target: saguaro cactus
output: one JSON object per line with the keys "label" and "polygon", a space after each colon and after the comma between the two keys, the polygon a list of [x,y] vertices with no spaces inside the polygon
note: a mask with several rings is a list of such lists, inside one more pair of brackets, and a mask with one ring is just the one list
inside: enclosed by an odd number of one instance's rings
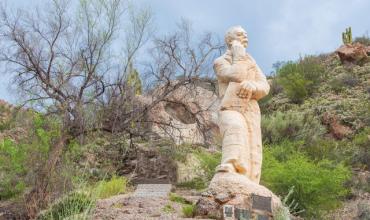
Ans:
{"label": "saguaro cactus", "polygon": [[349,28],[346,28],[346,31],[342,33],[342,40],[344,44],[351,44],[352,42],[352,32],[351,27],[347,27]]}

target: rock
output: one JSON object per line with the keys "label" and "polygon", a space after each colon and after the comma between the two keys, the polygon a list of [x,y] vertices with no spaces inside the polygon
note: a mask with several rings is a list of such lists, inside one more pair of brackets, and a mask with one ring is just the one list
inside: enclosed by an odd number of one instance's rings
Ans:
{"label": "rock", "polygon": [[196,205],[196,214],[205,217],[214,217],[215,214],[218,219],[223,212],[223,206],[230,205],[238,209],[251,210],[251,215],[259,215],[268,216],[269,218],[273,217],[273,213],[280,207],[282,206],[280,199],[264,186],[256,184],[247,178],[246,176],[235,173],[224,172],[218,172],[213,178],[208,189],[209,194],[203,194]]}
{"label": "rock", "polygon": [[336,52],[338,55],[342,63],[349,63],[360,64],[367,61],[368,59],[368,53],[370,52],[369,47],[367,47],[362,44],[358,43],[353,43],[355,44],[349,44],[343,45],[336,50]]}
{"label": "rock", "polygon": [[[217,108],[216,83],[210,80],[198,79],[193,79],[195,81],[188,85],[179,87],[166,98],[166,100],[159,103],[150,110],[147,116],[149,121],[161,122],[159,123],[153,123],[149,126],[152,132],[163,138],[171,138],[178,144],[186,143],[199,144],[211,144],[213,141],[214,134],[218,133],[217,118]],[[158,87],[150,96],[140,97],[140,102],[149,103],[157,94],[161,94],[161,87]],[[169,124],[172,126],[163,126]],[[171,82],[176,84],[176,81]]]}
{"label": "rock", "polygon": [[335,138],[339,140],[340,140],[348,136],[353,133],[350,127],[341,124],[337,116],[330,113],[324,113],[322,120],[325,125],[327,125],[331,135]]}
{"label": "rock", "polygon": [[231,200],[232,199],[232,195],[225,193],[218,193],[220,194],[216,194],[215,197],[215,201],[221,204],[223,204]]}
{"label": "rock", "polygon": [[128,175],[133,173],[136,175],[131,177],[133,183],[176,183],[177,179],[177,166],[174,160],[167,155],[161,153],[159,148],[140,145],[134,149],[130,149],[123,157],[123,162],[118,170],[118,175]]}
{"label": "rock", "polygon": [[359,219],[363,219],[365,220],[370,219],[370,204],[366,203],[359,203],[358,206],[358,215]]}
{"label": "rock", "polygon": [[201,197],[196,204],[196,215],[199,216],[206,216],[211,218],[215,218],[219,219],[222,218],[222,214],[221,205],[214,200],[214,199],[206,197]]}

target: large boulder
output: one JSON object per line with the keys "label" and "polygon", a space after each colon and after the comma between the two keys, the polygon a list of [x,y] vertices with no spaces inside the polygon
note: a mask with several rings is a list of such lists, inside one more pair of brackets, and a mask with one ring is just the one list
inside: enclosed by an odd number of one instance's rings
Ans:
{"label": "large boulder", "polygon": [[245,176],[237,173],[225,172],[220,172],[214,176],[207,190],[198,201],[196,205],[196,214],[200,216],[216,218],[218,219],[225,218],[225,215],[230,214],[230,216],[238,218],[239,215],[247,216],[251,219],[273,219],[274,215],[282,206],[280,199],[264,186],[254,183]]}
{"label": "large boulder", "polygon": [[352,44],[347,44],[343,45],[336,50],[336,52],[338,55],[342,63],[348,63],[361,64],[368,61],[368,55],[370,52],[370,48],[360,43],[356,43]]}

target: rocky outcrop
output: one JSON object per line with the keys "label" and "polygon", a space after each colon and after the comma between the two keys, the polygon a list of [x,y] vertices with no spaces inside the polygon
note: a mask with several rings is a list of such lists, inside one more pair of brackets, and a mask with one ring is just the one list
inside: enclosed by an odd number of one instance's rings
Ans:
{"label": "rocky outcrop", "polygon": [[273,219],[275,213],[282,205],[280,199],[264,186],[255,183],[248,179],[246,176],[235,173],[221,172],[214,176],[207,190],[198,201],[196,205],[196,215],[220,219],[224,217],[225,213],[224,213],[226,205],[233,208],[230,210],[230,215],[234,216],[239,214],[242,212],[250,218],[253,216],[257,219],[261,218],[266,219]]}
{"label": "rocky outcrop", "polygon": [[145,183],[149,182],[156,183],[176,183],[177,179],[177,166],[175,162],[172,158],[165,154],[160,152],[160,149],[154,147],[138,146],[129,151],[124,155],[123,162],[117,172],[121,175],[129,175],[131,180],[135,183]]}
{"label": "rocky outcrop", "polygon": [[362,44],[358,43],[353,43],[355,44],[347,44],[343,45],[336,50],[336,52],[338,55],[342,63],[346,63],[363,64],[363,63],[368,61],[369,60],[370,48]]}
{"label": "rocky outcrop", "polygon": [[329,113],[324,113],[322,117],[323,124],[327,125],[329,131],[332,136],[337,139],[340,140],[348,136],[353,133],[350,127],[344,125],[340,123],[340,121],[336,115]]}
{"label": "rocky outcrop", "polygon": [[[214,135],[218,133],[217,118],[217,111],[218,103],[216,92],[216,83],[210,80],[201,80],[199,79],[190,84],[181,86],[174,91],[163,101],[157,104],[148,114],[148,121],[156,122],[150,126],[151,131],[163,138],[171,138],[178,144],[184,143],[203,144],[209,144],[213,142]],[[142,97],[142,100],[152,100],[152,97],[148,96],[146,97]],[[155,97],[161,88],[158,89],[151,94]]]}

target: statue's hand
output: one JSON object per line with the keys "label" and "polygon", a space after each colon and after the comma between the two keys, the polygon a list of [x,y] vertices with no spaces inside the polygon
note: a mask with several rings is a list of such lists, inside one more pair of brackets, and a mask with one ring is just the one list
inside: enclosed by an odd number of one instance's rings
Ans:
{"label": "statue's hand", "polygon": [[236,40],[235,39],[232,43],[231,51],[232,53],[233,59],[239,59],[243,58],[246,54],[245,48],[244,47],[240,41]]}
{"label": "statue's hand", "polygon": [[244,81],[240,83],[241,87],[238,94],[237,94],[240,98],[251,99],[251,98],[253,94],[256,90],[256,86],[252,83],[249,81]]}

